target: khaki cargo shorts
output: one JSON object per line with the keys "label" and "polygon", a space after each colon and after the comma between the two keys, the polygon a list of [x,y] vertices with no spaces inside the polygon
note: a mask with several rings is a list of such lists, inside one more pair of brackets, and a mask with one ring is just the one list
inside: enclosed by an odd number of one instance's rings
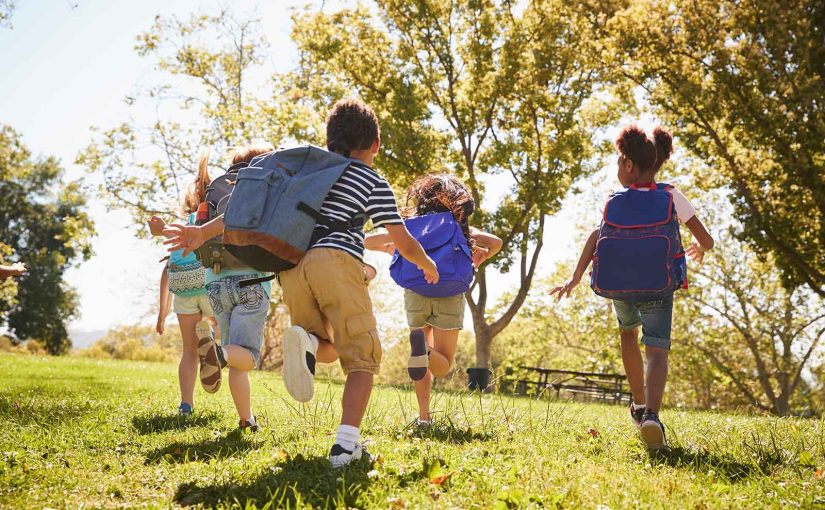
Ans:
{"label": "khaki cargo shorts", "polygon": [[278,273],[284,301],[289,310],[292,324],[303,328],[310,333],[334,343],[344,372],[366,372],[378,375],[382,352],[368,287],[367,266],[345,251],[329,248],[316,248],[308,251],[296,268]]}
{"label": "khaki cargo shorts", "polygon": [[404,299],[406,312],[409,328],[414,329],[422,328],[428,325],[443,330],[461,330],[463,325],[465,306],[465,298],[464,294],[440,298],[426,297],[405,288]]}

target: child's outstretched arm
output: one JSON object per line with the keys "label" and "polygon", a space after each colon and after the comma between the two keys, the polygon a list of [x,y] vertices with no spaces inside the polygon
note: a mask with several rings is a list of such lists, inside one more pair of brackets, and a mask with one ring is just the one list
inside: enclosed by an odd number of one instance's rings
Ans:
{"label": "child's outstretched arm", "polygon": [[438,283],[439,277],[438,270],[433,260],[429,257],[416,239],[411,236],[405,225],[400,224],[386,226],[388,236],[400,254],[406,259],[414,264],[424,272],[426,281],[432,284]]}
{"label": "child's outstretched arm", "polygon": [[168,275],[167,270],[167,266],[164,266],[160,282],[159,309],[156,327],[156,330],[159,335],[163,334],[165,325],[165,321],[170,309],[171,302],[170,297]]}
{"label": "child's outstretched arm", "polygon": [[470,235],[475,242],[473,254],[473,263],[476,268],[494,256],[501,250],[503,242],[500,238],[490,233],[479,230],[474,228],[470,228]]}
{"label": "child's outstretched arm", "polygon": [[169,246],[168,251],[184,250],[183,255],[185,256],[202,246],[206,241],[222,234],[224,227],[223,216],[221,215],[208,222],[201,226],[197,226],[178,224],[167,225],[163,230],[163,234],[169,238],[163,243]]}
{"label": "child's outstretched arm", "polygon": [[586,241],[585,245],[573,274],[571,278],[563,285],[554,287],[549,293],[552,296],[558,292],[557,301],[561,300],[566,295],[568,298],[573,289],[579,284],[584,273],[591,261],[595,252],[598,233],[598,229],[594,229]]}
{"label": "child's outstretched arm", "polygon": [[714,245],[714,240],[697,216],[694,216],[685,223],[694,238],[692,245],[687,249],[685,253],[696,262],[701,263],[703,259],[704,253],[712,249]]}
{"label": "child's outstretched arm", "polygon": [[366,249],[374,251],[381,251],[393,255],[396,250],[395,246],[390,237],[389,233],[385,232],[380,233],[376,233],[366,236],[364,243]]}
{"label": "child's outstretched arm", "polygon": [[0,265],[0,280],[3,280],[9,277],[21,276],[27,274],[28,270],[23,262],[18,262],[11,265]]}

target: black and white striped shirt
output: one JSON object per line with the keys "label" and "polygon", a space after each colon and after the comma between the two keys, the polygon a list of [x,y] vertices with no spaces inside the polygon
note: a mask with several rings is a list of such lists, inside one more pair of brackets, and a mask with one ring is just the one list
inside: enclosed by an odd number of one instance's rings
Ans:
{"label": "black and white striped shirt", "polygon": [[[365,164],[356,161],[349,166],[330,190],[320,210],[321,215],[340,221],[348,221],[360,214],[371,220],[375,228],[383,226],[403,223],[392,189],[386,180],[374,170]],[[311,248],[320,247],[342,249],[362,261],[364,252],[364,228],[352,228],[345,232],[333,232],[323,235],[328,229],[321,225],[315,225],[316,236],[324,235]]]}

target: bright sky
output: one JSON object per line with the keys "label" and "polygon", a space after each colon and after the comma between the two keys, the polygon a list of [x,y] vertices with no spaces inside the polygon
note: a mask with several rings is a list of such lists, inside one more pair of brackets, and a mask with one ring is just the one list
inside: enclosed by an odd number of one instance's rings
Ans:
{"label": "bright sky", "polygon": [[[187,15],[193,12],[215,12],[218,4],[175,0],[142,0],[138,2],[114,2],[102,0],[42,0],[19,2],[12,18],[13,29],[0,29],[0,53],[5,71],[0,77],[0,121],[15,128],[35,155],[53,155],[59,157],[72,179],[81,177],[84,171],[73,164],[76,154],[90,142],[90,126],[107,128],[127,119],[131,113],[122,99],[151,80],[151,62],[138,57],[133,49],[136,35],[151,26],[155,15]],[[69,327],[74,332],[104,330],[116,325],[146,320],[154,311],[162,250],[151,242],[137,239],[127,228],[130,218],[122,211],[107,212],[101,201],[93,200],[90,209],[99,234],[95,242],[95,257],[68,273],[68,282],[80,292],[81,306],[79,317]],[[574,224],[584,219],[598,221],[598,205],[590,192],[568,200],[563,212],[549,222],[546,247],[541,259],[542,273],[551,272],[556,261],[575,256]],[[239,12],[254,12],[260,17],[271,48],[277,48],[278,58],[272,60],[278,71],[292,66],[294,48],[289,40],[290,21],[289,8],[307,3],[299,0],[260,2],[245,0],[230,3]],[[502,275],[494,279],[493,295],[497,295],[511,288],[513,279]],[[601,185],[614,186],[613,169],[608,167],[593,180]],[[335,9],[345,2],[328,2],[325,8]]]}

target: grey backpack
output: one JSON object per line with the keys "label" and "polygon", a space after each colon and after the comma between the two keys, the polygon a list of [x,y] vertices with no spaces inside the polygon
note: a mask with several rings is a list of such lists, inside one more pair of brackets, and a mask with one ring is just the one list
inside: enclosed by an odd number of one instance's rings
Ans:
{"label": "grey backpack", "polygon": [[[319,211],[328,193],[350,164],[350,159],[318,147],[310,145],[276,151],[254,159],[249,166],[240,170],[225,211],[223,242],[234,256],[258,270],[278,272],[290,269],[298,263],[311,245],[316,224],[320,224],[335,232],[345,232],[352,228],[363,228],[364,216],[358,216],[347,222],[334,220],[321,215]],[[265,249],[253,251],[244,248],[255,246]]]}
{"label": "grey backpack", "polygon": [[[239,170],[249,165],[245,162],[232,165],[225,174],[214,179],[206,189],[205,202],[200,205],[196,219],[196,225],[202,225],[220,215],[224,214],[236,181]],[[203,266],[212,269],[214,273],[219,275],[223,269],[231,270],[250,267],[231,252],[223,242],[222,235],[205,242],[200,248],[195,251],[197,257]],[[263,249],[253,246],[244,249],[252,251]]]}

